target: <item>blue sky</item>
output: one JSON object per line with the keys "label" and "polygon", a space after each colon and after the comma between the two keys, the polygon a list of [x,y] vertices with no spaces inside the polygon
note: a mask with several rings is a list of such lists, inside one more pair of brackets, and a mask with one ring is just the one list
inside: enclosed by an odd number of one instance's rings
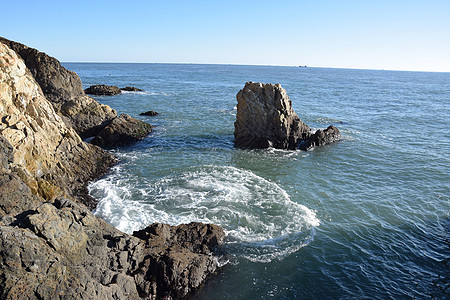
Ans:
{"label": "blue sky", "polygon": [[397,0],[358,1],[354,0],[240,1],[229,0],[225,1],[134,1],[93,1],[3,1],[0,22],[0,35],[38,49],[67,62],[156,62],[284,65],[303,65],[323,67],[434,71],[450,72],[450,0],[407,1]]}

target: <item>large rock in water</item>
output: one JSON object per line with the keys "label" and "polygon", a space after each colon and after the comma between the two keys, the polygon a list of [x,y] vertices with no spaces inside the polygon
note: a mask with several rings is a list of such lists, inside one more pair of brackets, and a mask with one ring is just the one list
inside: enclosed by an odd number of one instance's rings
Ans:
{"label": "large rock in water", "polygon": [[136,119],[126,114],[122,114],[116,118],[96,136],[94,138],[91,142],[92,144],[97,145],[101,147],[108,147],[125,146],[134,143],[143,138],[147,135],[153,130],[153,126],[149,124],[142,121]]}
{"label": "large rock in water", "polygon": [[111,107],[99,103],[94,99],[86,95],[83,90],[81,80],[77,74],[62,67],[58,60],[44,53],[16,42],[0,37],[0,41],[16,52],[24,61],[27,67],[41,88],[45,96],[51,103],[54,109],[62,119],[68,127],[72,127],[83,138],[95,135],[113,119],[118,115]]}
{"label": "large rock in water", "polygon": [[303,122],[299,118],[292,108],[292,104],[285,90],[278,84],[265,84],[261,83],[247,82],[244,88],[237,93],[237,112],[235,126],[235,145],[239,147],[250,148],[266,148],[271,147],[281,149],[297,149],[308,150],[314,147],[323,145],[334,142],[340,139],[340,132],[336,127],[331,126],[324,130],[318,130],[313,134],[309,127]]}
{"label": "large rock in water", "polygon": [[101,85],[93,85],[83,91],[85,91],[86,94],[98,95],[102,96],[111,96],[121,94],[121,88],[120,90],[117,86]]}
{"label": "large rock in water", "polygon": [[308,137],[310,133],[309,127],[304,123],[299,118],[292,108],[292,104],[285,90],[278,84],[267,84],[247,82],[242,90],[237,93],[237,113],[235,125],[235,145],[239,147],[254,148],[265,148],[272,147],[282,149],[294,149],[298,146],[299,141]]}

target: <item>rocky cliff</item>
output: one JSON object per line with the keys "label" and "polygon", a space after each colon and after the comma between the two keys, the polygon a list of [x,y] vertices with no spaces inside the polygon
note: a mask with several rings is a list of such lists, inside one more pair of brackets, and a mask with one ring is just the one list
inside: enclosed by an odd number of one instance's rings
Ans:
{"label": "rocky cliff", "polygon": [[0,37],[0,41],[18,54],[24,61],[26,66],[29,70],[42,90],[45,97],[49,100],[57,114],[59,115],[68,127],[72,127],[83,138],[94,136],[118,115],[110,106],[100,104],[94,99],[86,95],[83,90],[81,80],[77,74],[62,67],[58,60],[44,53],[16,42]]}
{"label": "rocky cliff", "polygon": [[279,149],[297,149],[308,150],[316,146],[324,145],[338,140],[340,136],[339,130],[332,125],[332,129],[321,131],[313,134],[310,129],[297,115],[292,108],[292,104],[285,90],[278,84],[267,84],[251,82],[247,82],[242,90],[237,93],[237,112],[235,124],[235,145],[239,147],[250,148],[266,148],[271,147]]}
{"label": "rocky cliff", "polygon": [[[83,203],[93,206],[86,192],[86,183],[104,173],[115,161],[114,157],[97,146],[85,143],[67,121],[54,103],[49,101],[43,91],[43,83],[38,84],[38,75],[30,71],[22,58],[6,44],[0,42],[0,299],[138,299],[181,298],[200,285],[217,267],[217,262],[212,254],[215,247],[223,241],[224,233],[220,227],[197,223],[182,225],[175,227],[162,224],[154,224],[132,236],[123,233],[93,215]],[[70,90],[72,80],[68,74],[62,86],[47,90],[47,95],[52,93],[84,97],[77,89]],[[68,90],[64,92],[64,84],[68,84]],[[53,83],[44,81],[48,88]]]}

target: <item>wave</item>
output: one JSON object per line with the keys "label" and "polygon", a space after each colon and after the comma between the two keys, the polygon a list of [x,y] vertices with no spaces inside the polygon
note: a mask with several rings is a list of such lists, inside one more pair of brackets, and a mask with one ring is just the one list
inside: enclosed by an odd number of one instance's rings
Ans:
{"label": "wave", "polygon": [[143,95],[160,96],[172,96],[173,94],[162,92],[143,91],[127,91],[121,90],[122,94],[132,94]]}
{"label": "wave", "polygon": [[121,230],[130,233],[154,222],[166,223],[174,225],[196,221],[221,225],[227,233],[226,253],[230,253],[229,259],[243,257],[252,261],[269,262],[275,259],[281,259],[307,245],[315,234],[315,227],[321,224],[315,212],[302,205],[292,201],[286,191],[275,183],[264,179],[250,171],[228,166],[209,165],[191,168],[179,174],[173,174],[155,181],[143,182],[143,179],[126,173],[125,167],[116,166],[112,175],[92,183],[89,187],[90,194],[100,201],[95,213]]}

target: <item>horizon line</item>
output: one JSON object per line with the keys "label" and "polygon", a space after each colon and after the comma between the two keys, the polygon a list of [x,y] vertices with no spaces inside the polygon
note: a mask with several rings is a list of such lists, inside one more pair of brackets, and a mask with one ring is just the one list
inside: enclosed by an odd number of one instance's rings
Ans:
{"label": "horizon line", "polygon": [[450,71],[441,71],[419,70],[391,69],[368,68],[350,67],[341,67],[319,66],[297,65],[281,65],[261,64],[227,63],[212,63],[190,62],[128,62],[96,61],[61,61],[61,63],[68,63],[91,64],[155,64],[192,65],[210,65],[233,66],[250,66],[273,67],[281,67],[304,68],[312,68],[333,69],[356,70],[379,71],[384,71],[407,72],[415,72],[438,73],[450,73]]}

